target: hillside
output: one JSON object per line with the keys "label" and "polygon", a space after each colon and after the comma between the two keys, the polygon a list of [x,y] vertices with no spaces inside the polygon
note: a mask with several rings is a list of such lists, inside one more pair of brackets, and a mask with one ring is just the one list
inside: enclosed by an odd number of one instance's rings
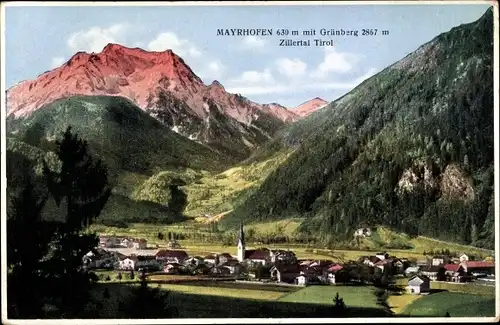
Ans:
{"label": "hillside", "polygon": [[113,172],[129,171],[145,174],[151,174],[159,170],[183,168],[191,167],[196,169],[215,170],[221,170],[233,163],[230,157],[223,157],[210,148],[190,140],[176,133],[141,110],[129,100],[120,97],[98,96],[77,96],[58,100],[32,113],[29,117],[23,118],[8,117],[6,123],[8,136],[23,140],[38,147],[50,150],[50,140],[55,140],[70,124],[78,135],[88,141],[90,149],[104,159],[109,169]]}
{"label": "hillside", "polygon": [[215,80],[207,86],[191,69],[184,60],[170,50],[162,52],[151,52],[136,48],[130,48],[116,44],[107,44],[100,53],[92,53],[78,52],[61,66],[42,74],[35,79],[21,82],[7,90],[7,115],[11,117],[27,117],[56,100],[73,96],[117,96],[126,98],[153,117],[162,122],[172,130],[188,138],[207,145],[220,153],[238,160],[246,159],[255,147],[271,138],[274,133],[285,124],[292,122],[299,117],[280,105],[262,105],[251,101],[240,95],[227,93],[222,84]]}
{"label": "hillside", "polygon": [[445,240],[488,247],[494,244],[493,189],[493,62],[492,11],[488,10],[478,21],[456,27],[421,46],[414,52],[364,82],[346,95],[317,112],[283,130],[255,156],[256,160],[263,159],[276,150],[293,151],[287,161],[277,168],[247,200],[223,220],[229,225],[241,220],[265,220],[301,216],[306,218],[299,229],[305,233],[316,234],[323,242],[351,238],[353,231],[361,224],[381,224],[412,235],[424,235]]}

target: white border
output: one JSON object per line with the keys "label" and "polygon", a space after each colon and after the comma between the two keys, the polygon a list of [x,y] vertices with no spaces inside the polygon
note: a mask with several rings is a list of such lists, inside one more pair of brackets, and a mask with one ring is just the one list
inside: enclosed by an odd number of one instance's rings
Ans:
{"label": "white border", "polygon": [[[439,322],[443,323],[466,322],[472,323],[495,322],[500,321],[500,306],[499,302],[500,292],[500,281],[499,277],[500,265],[500,234],[497,230],[500,222],[500,179],[499,142],[500,138],[499,127],[499,46],[498,42],[499,30],[499,9],[497,1],[470,1],[326,1],[312,1],[302,2],[282,1],[263,1],[241,2],[234,1],[190,2],[93,2],[86,1],[78,2],[37,2],[31,1],[2,3],[0,20],[1,24],[0,46],[1,54],[1,63],[0,67],[1,75],[0,83],[1,89],[1,144],[1,175],[0,179],[1,201],[0,209],[1,215],[1,304],[2,323],[9,324],[52,324],[56,323],[71,324],[184,324],[192,323],[207,324],[249,323],[342,323],[376,323],[397,322],[418,323]],[[387,318],[296,318],[292,319],[284,318],[232,318],[210,319],[206,318],[184,319],[100,319],[93,320],[87,319],[63,320],[56,319],[40,320],[7,320],[6,278],[7,272],[3,266],[7,265],[6,248],[6,156],[6,127],[5,120],[6,116],[5,75],[5,46],[3,41],[5,33],[5,7],[20,7],[24,6],[35,7],[56,6],[60,7],[77,6],[217,6],[283,6],[351,5],[454,5],[452,4],[467,5],[490,4],[493,8],[494,32],[494,87],[494,129],[495,207],[495,233],[496,293],[496,317],[459,317],[405,318],[401,317]]]}

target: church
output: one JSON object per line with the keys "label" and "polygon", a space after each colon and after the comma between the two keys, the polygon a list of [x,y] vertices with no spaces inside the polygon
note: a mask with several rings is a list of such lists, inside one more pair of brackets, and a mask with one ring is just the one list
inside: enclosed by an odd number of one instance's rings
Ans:
{"label": "church", "polygon": [[237,258],[239,262],[250,261],[254,263],[258,263],[264,266],[269,266],[267,265],[273,264],[279,261],[288,262],[292,262],[296,261],[295,253],[289,250],[270,250],[267,248],[261,248],[249,250],[246,249],[245,236],[243,226],[243,222],[240,222],[240,227],[239,231],[237,248],[238,250],[237,254]]}

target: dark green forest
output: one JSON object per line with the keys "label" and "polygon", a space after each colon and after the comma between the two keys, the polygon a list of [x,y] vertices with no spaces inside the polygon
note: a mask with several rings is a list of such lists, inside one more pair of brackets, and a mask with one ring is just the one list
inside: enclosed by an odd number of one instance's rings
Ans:
{"label": "dark green forest", "polygon": [[[494,246],[493,87],[493,16],[491,8],[476,22],[459,26],[437,37],[414,52],[363,83],[346,95],[315,114],[280,131],[275,139],[261,148],[249,161],[265,158],[280,150],[294,150],[290,158],[269,176],[225,221],[228,226],[242,220],[268,220],[300,215],[307,217],[300,230],[307,234],[315,234],[326,242],[352,238],[353,231],[362,224],[387,226],[412,235],[421,235],[489,248]],[[414,174],[410,189],[401,188],[398,184],[409,172]]]}

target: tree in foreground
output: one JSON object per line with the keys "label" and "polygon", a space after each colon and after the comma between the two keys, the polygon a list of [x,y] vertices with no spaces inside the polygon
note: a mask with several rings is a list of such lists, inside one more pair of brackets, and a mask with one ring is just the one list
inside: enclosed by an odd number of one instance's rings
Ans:
{"label": "tree in foreground", "polygon": [[[83,267],[82,257],[97,245],[97,237],[93,234],[88,233],[87,228],[103,209],[110,195],[106,169],[100,160],[95,160],[89,155],[86,142],[80,139],[68,129],[63,134],[61,140],[56,141],[56,154],[60,163],[60,170],[53,170],[44,162],[42,178],[48,187],[42,195],[38,194],[32,181],[28,179],[23,185],[22,193],[13,200],[9,213],[8,230],[9,300],[9,318],[44,318],[44,306],[51,305],[55,308],[57,317],[70,318],[85,317],[85,307],[90,301],[91,276]],[[65,210],[62,220],[51,221],[41,220],[45,201],[49,198],[53,199],[58,207]]]}

